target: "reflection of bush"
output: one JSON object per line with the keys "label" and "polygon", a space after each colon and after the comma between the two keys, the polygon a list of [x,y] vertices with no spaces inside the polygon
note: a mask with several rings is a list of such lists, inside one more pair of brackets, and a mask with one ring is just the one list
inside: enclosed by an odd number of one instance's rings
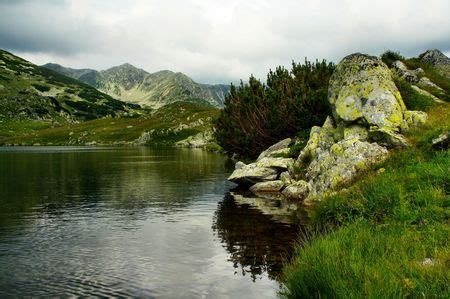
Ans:
{"label": "reflection of bush", "polygon": [[270,278],[275,279],[280,273],[283,261],[291,256],[293,243],[298,234],[298,226],[279,223],[272,220],[271,216],[265,215],[255,208],[245,204],[237,204],[231,195],[227,194],[222,202],[219,203],[214,219],[213,228],[229,253],[235,269],[240,268],[243,276],[248,272],[254,280],[265,272],[267,272]]}

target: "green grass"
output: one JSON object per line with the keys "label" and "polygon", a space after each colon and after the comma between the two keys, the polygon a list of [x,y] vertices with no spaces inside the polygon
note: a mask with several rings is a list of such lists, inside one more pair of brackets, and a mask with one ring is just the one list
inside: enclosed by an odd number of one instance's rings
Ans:
{"label": "green grass", "polygon": [[[426,126],[411,132],[407,137],[415,144],[412,148],[394,151],[386,162],[376,167],[385,169],[383,173],[372,172],[346,192],[324,199],[311,213],[311,231],[321,233],[309,233],[298,247],[295,258],[285,267],[283,281],[286,287],[285,296],[292,298],[366,298],[439,297],[446,298],[450,297],[449,280],[450,249],[448,244],[449,228],[449,202],[450,182],[449,178],[450,162],[450,155],[448,151],[433,151],[430,146],[431,139],[440,133],[450,129],[450,105],[444,104],[429,110],[430,119]],[[423,265],[422,261],[427,258],[433,259],[434,265]]]}
{"label": "green grass", "polygon": [[[193,103],[179,102],[163,107],[154,113],[137,117],[116,117],[102,118],[78,123],[66,124],[58,124],[42,121],[6,120],[2,123],[0,131],[0,145],[10,144],[31,145],[35,144],[46,145],[82,145],[94,141],[99,144],[108,144],[132,142],[138,138],[145,132],[153,131],[151,144],[172,144],[211,127],[211,122],[205,120],[217,117],[218,109]],[[194,127],[178,130],[174,130],[178,125],[191,123],[201,118],[205,122]]]}

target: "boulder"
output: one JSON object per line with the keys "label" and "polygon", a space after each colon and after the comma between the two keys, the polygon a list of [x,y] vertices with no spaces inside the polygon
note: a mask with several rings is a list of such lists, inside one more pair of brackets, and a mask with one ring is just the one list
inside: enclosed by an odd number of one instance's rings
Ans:
{"label": "boulder", "polygon": [[264,192],[279,192],[284,186],[285,185],[283,181],[279,180],[274,180],[276,181],[259,182],[250,187],[250,191],[255,192],[253,193]]}
{"label": "boulder", "polygon": [[315,126],[311,128],[310,137],[304,149],[300,153],[296,163],[301,164],[312,159],[317,156],[318,153],[328,148],[338,140],[342,138],[342,130],[334,124],[335,123],[331,117],[327,117],[327,118],[322,127]]}
{"label": "boulder", "polygon": [[428,114],[422,111],[405,111],[404,114],[404,123],[401,131],[405,131],[422,126],[427,122],[428,118]]}
{"label": "boulder", "polygon": [[290,165],[294,163],[294,160],[291,158],[274,158],[266,157],[254,163],[257,167],[263,167],[272,168],[280,170],[280,172],[283,171],[287,170],[289,166]]}
{"label": "boulder", "polygon": [[419,93],[428,97],[436,102],[440,103],[444,103],[445,102],[441,100],[432,94],[427,91],[422,89],[415,85],[411,85],[412,88]]}
{"label": "boulder", "polygon": [[290,138],[286,138],[271,146],[261,153],[257,159],[257,161],[261,160],[262,158],[269,157],[273,154],[276,153],[284,153],[288,151],[289,151],[289,147],[292,142],[292,139]]}
{"label": "boulder", "polygon": [[[380,127],[372,126],[369,130],[369,139],[389,148],[402,147],[410,146],[405,137],[390,128],[386,127]],[[403,122],[401,126],[404,126]]]}
{"label": "boulder", "polygon": [[238,184],[247,186],[252,185],[259,182],[276,180],[278,176],[278,173],[276,169],[264,167],[258,167],[254,164],[250,164],[241,167],[237,169],[229,176],[228,180],[234,182]]}
{"label": "boulder", "polygon": [[311,186],[310,185],[309,183],[303,180],[299,180],[288,186],[284,189],[282,193],[286,198],[298,200],[303,200],[307,196]]}
{"label": "boulder", "polygon": [[412,83],[416,83],[419,82],[419,77],[416,75],[421,73],[422,69],[418,70],[419,71],[413,70],[415,71],[408,70],[408,69],[405,64],[401,61],[397,60],[392,65],[393,70],[395,71],[398,76],[398,77],[402,78],[408,82]]}
{"label": "boulder", "polygon": [[351,125],[345,128],[344,129],[344,139],[355,138],[362,141],[367,140],[369,134],[368,129],[363,126],[359,125],[355,124],[357,125]]}
{"label": "boulder", "polygon": [[434,149],[447,150],[448,150],[449,146],[449,137],[450,133],[448,132],[447,132],[440,135],[436,138],[432,140],[432,146]]}
{"label": "boulder", "polygon": [[309,180],[310,192],[307,197],[308,201],[320,199],[331,192],[337,190],[350,183],[356,178],[359,173],[366,171],[371,168],[374,164],[384,161],[388,155],[388,151],[385,147],[381,146],[376,143],[371,143],[355,139],[345,139],[333,145],[329,150],[322,153],[315,159],[310,164],[306,172],[306,178]]}
{"label": "boulder", "polygon": [[235,169],[228,179],[229,180],[236,183],[240,185],[252,185],[261,182],[272,181],[277,179],[280,173],[286,171],[294,162],[294,160],[290,158],[275,158],[265,157],[258,161],[247,165],[242,162],[236,162]]}
{"label": "boulder", "polygon": [[443,89],[434,83],[428,78],[426,77],[421,77],[417,84],[421,87],[425,87],[423,88],[430,87],[436,89],[440,91],[444,91]]}
{"label": "boulder", "polygon": [[395,131],[399,129],[403,122],[403,111],[406,110],[401,96],[392,78],[390,70],[379,58],[358,53],[346,57],[337,65],[336,69],[330,79],[328,95],[334,115],[336,120],[348,123],[352,123],[356,122],[368,126],[386,127]]}

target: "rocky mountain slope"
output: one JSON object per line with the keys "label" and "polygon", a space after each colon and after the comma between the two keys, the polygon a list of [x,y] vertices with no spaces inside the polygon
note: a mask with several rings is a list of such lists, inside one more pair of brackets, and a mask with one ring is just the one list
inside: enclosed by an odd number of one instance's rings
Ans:
{"label": "rocky mountain slope", "polygon": [[138,105],[117,100],[99,91],[92,87],[48,69],[33,64],[6,51],[0,50],[0,119],[9,119],[47,120],[66,122],[93,119],[108,116],[116,116],[133,114],[139,109]]}
{"label": "rocky mountain slope", "polygon": [[136,103],[154,108],[158,108],[164,105],[178,101],[187,101],[207,103],[215,107],[222,107],[226,95],[229,91],[229,85],[210,85],[197,83],[184,74],[166,70],[153,73],[149,73],[141,69],[135,67],[129,64],[125,64],[102,71],[98,71],[87,69],[76,69],[66,68],[57,64],[46,64],[45,67],[88,84],[113,97],[121,100]]}

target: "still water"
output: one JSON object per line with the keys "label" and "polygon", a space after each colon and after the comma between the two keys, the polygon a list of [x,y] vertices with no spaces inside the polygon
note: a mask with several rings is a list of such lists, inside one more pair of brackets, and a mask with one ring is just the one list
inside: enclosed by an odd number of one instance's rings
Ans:
{"label": "still water", "polygon": [[20,147],[16,148],[0,148],[0,297],[19,296],[132,296],[164,298],[215,298],[219,297],[248,298],[272,298],[277,296],[280,286],[276,279],[280,271],[283,259],[288,257],[298,231],[298,225],[284,223],[248,204],[236,201],[228,192],[234,185],[225,181],[232,169],[230,162],[222,156],[197,150],[136,148]]}

